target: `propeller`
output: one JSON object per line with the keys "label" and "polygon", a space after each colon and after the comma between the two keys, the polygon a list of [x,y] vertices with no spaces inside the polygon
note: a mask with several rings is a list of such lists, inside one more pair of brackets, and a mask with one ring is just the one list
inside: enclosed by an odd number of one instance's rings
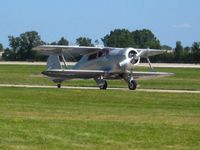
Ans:
{"label": "propeller", "polygon": [[129,64],[137,65],[139,63],[140,57],[143,53],[143,51],[142,51],[138,53],[137,51],[133,50],[131,50],[128,54],[128,56],[124,61],[120,62],[119,66],[120,64],[120,68],[121,67],[125,66]]}

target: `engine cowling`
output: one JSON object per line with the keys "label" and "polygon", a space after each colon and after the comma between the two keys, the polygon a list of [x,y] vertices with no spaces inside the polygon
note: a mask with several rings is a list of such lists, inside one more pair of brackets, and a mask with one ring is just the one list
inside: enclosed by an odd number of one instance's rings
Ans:
{"label": "engine cowling", "polygon": [[138,50],[133,49],[129,50],[127,55],[129,55],[127,57],[132,60],[131,61],[130,63],[134,65],[138,65],[140,61],[140,57],[137,56],[138,52],[136,51]]}
{"label": "engine cowling", "polygon": [[123,67],[127,67],[125,68],[130,69],[139,64],[140,60],[140,57],[138,57],[138,51],[133,48],[128,48],[127,50],[126,48],[125,55],[125,61],[124,59],[121,63],[120,61],[120,66]]}

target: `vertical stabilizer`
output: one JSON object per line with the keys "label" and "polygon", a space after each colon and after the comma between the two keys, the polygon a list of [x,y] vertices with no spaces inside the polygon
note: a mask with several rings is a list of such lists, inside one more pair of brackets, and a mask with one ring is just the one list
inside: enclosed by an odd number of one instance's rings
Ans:
{"label": "vertical stabilizer", "polygon": [[48,58],[47,62],[47,66],[48,70],[57,69],[61,69],[62,68],[59,57],[58,55],[50,55]]}

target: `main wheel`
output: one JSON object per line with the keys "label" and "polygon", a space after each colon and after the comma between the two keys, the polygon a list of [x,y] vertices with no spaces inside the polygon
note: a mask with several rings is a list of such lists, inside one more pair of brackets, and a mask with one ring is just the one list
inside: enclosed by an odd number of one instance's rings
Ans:
{"label": "main wheel", "polygon": [[102,85],[98,87],[102,90],[106,90],[107,88],[107,81],[105,81],[103,85]]}
{"label": "main wheel", "polygon": [[132,90],[136,90],[137,86],[137,82],[135,80],[131,80],[128,84],[129,89]]}
{"label": "main wheel", "polygon": [[61,88],[61,84],[57,84],[57,88]]}

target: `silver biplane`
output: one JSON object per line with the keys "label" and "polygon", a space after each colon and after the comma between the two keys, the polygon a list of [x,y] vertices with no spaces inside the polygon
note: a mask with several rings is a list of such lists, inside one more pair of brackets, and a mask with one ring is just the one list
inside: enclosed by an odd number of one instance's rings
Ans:
{"label": "silver biplane", "polygon": [[[165,76],[173,75],[171,74],[173,73],[157,72],[153,71],[149,72],[142,72],[134,71],[134,67],[140,63],[140,58],[146,58],[149,64],[150,68],[152,68],[149,58],[151,56],[158,55],[167,52],[166,50],[145,49],[129,48],[123,48],[101,47],[88,47],[72,46],[50,45],[44,45],[33,48],[33,50],[37,52],[41,55],[45,55],[49,56],[47,62],[47,70],[41,73],[49,77],[56,83],[58,88],[60,88],[63,81],[73,79],[94,79],[101,90],[102,89],[107,89],[108,83],[107,85],[107,80],[112,79],[124,79],[128,84],[128,88],[131,90],[135,90],[137,87],[137,83],[135,79],[142,77]],[[71,61],[77,62],[71,69],[67,69],[67,62],[73,62]],[[61,65],[61,60],[63,61],[64,65]]]}

